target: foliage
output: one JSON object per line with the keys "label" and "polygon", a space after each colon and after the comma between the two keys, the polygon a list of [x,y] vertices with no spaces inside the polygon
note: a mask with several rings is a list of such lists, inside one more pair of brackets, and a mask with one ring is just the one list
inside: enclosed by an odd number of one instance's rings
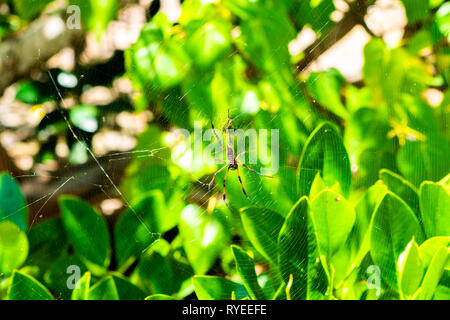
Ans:
{"label": "foliage", "polygon": [[[113,224],[86,202],[71,195],[59,198],[61,216],[30,226],[25,200],[16,181],[6,174],[0,175],[0,299],[182,299],[186,298],[213,299],[450,299],[450,134],[449,127],[449,5],[440,1],[404,1],[409,27],[415,28],[411,36],[391,49],[381,38],[372,37],[365,47],[362,85],[348,83],[337,69],[300,75],[294,66],[303,56],[290,56],[289,45],[304,25],[311,26],[324,42],[333,24],[329,15],[335,8],[331,0],[314,1],[226,0],[216,2],[185,0],[177,24],[171,23],[163,13],[158,13],[144,26],[137,41],[124,52],[125,75],[134,84],[133,105],[137,113],[149,108],[157,118],[138,138],[136,150],[160,150],[158,156],[143,158],[135,154],[120,185],[128,207]],[[198,120],[206,129],[213,123],[224,124],[228,110],[236,117],[233,126],[260,129],[280,129],[279,170],[272,180],[241,171],[249,196],[258,205],[253,205],[243,196],[237,177],[231,175],[227,182],[229,209],[206,187],[217,166],[186,161],[173,145],[174,127],[193,130]],[[66,121],[82,133],[88,148],[91,135],[100,128],[99,114],[103,112],[99,106],[78,105],[68,111],[66,119],[40,123],[42,128],[52,127],[54,132],[67,132]],[[36,105],[52,97],[33,82],[23,82],[17,97]],[[83,22],[99,35],[117,11],[114,1],[106,1],[112,9],[102,14],[97,22]],[[81,271],[78,289],[68,289],[68,266],[78,266]],[[431,106],[422,95],[428,89],[442,92],[444,97],[438,106]],[[373,266],[379,269],[379,287],[373,288]],[[89,0],[92,12],[103,12]],[[423,58],[426,50],[433,52],[433,59]],[[223,171],[216,179],[224,180]]]}

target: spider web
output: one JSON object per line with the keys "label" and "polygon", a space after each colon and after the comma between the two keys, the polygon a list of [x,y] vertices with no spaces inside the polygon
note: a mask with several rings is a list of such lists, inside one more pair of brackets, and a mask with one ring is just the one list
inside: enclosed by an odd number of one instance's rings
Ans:
{"label": "spider web", "polygon": [[[287,215],[286,206],[274,195],[275,191],[269,187],[275,186],[282,188],[280,180],[276,175],[273,181],[268,181],[263,177],[258,176],[241,167],[240,171],[245,189],[255,205],[249,202],[243,195],[235,172],[230,172],[227,181],[227,200],[231,209],[226,208],[222,200],[222,182],[224,178],[224,171],[216,177],[216,182],[211,190],[207,190],[210,179],[215,170],[205,176],[198,177],[193,173],[188,171],[183,173],[191,180],[191,187],[182,192],[179,201],[188,204],[190,199],[195,198],[197,204],[201,209],[201,215],[213,215],[219,212],[224,213],[226,217],[235,216],[240,217],[240,209],[246,207],[278,209]],[[112,187],[125,205],[136,217],[149,235],[159,238],[161,234],[153,232],[133,207],[131,200],[127,198],[102,165],[99,159],[83,138],[77,135],[70,122],[62,111],[58,103],[58,107],[70,133],[77,142],[81,143],[106,179],[108,184],[90,184],[102,191],[107,198],[114,198],[105,191],[107,187]],[[84,183],[83,176],[57,176],[47,175],[44,177],[60,181],[59,186],[49,193],[26,205],[25,207],[42,203],[36,215],[30,225],[29,229],[36,224],[40,213],[51,199],[63,193],[67,184],[73,181]],[[144,160],[150,157],[157,157],[162,150],[160,146],[153,149],[138,149],[110,154],[111,161],[120,161],[132,159],[140,159]],[[63,96],[50,72],[47,73],[55,89],[55,94],[62,106],[66,108]],[[264,283],[268,278],[267,273],[258,278],[259,285],[269,287],[273,292],[278,289]],[[246,249],[254,247],[249,240],[244,238],[239,240],[239,244]],[[271,237],[282,228],[282,222],[271,226]],[[242,116],[239,110],[231,108],[230,112],[236,116],[235,122],[239,122]],[[295,174],[295,167],[283,164],[283,169]],[[180,105],[192,88],[186,90],[184,95],[178,98]],[[273,115],[267,126],[271,127],[279,115]],[[265,224],[263,214],[260,218],[256,217],[256,224]],[[245,130],[252,127],[252,123],[248,122],[244,127],[236,128]],[[226,114],[220,117],[221,123],[226,123]],[[189,117],[188,110],[183,110],[183,116]],[[203,118],[209,118],[210,115],[203,113]],[[41,175],[35,174],[27,177],[38,177]],[[19,208],[12,216],[24,208]],[[204,128],[208,128],[209,124],[204,124]],[[202,241],[195,238],[190,241]],[[272,53],[277,54],[279,48]],[[260,168],[250,166],[256,170]],[[253,264],[247,267],[253,268]],[[216,127],[217,132],[221,131]],[[302,94],[299,89],[298,94]],[[26,176],[18,176],[17,178]]]}

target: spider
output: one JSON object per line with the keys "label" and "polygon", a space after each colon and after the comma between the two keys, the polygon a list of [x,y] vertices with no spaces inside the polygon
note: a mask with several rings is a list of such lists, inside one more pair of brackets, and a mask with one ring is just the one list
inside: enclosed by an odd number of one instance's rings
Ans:
{"label": "spider", "polygon": [[217,140],[221,142],[221,145],[224,153],[226,154],[227,160],[215,159],[226,163],[226,165],[216,171],[209,185],[208,191],[210,190],[217,175],[219,173],[225,169],[227,169],[223,182],[223,200],[228,208],[230,209],[227,203],[226,198],[226,181],[230,170],[236,170],[238,177],[243,193],[249,202],[256,205],[249,197],[245,189],[240,175],[239,166],[242,166],[252,172],[265,177],[272,178],[272,176],[262,174],[252,169],[243,163],[237,160],[240,156],[248,152],[248,150],[241,153],[236,156],[231,141],[229,129],[231,128],[232,122],[230,118],[229,109],[226,130],[226,134],[228,142],[226,145],[226,150],[222,141],[217,134],[215,130],[213,122],[211,116],[211,126],[215,136]]}

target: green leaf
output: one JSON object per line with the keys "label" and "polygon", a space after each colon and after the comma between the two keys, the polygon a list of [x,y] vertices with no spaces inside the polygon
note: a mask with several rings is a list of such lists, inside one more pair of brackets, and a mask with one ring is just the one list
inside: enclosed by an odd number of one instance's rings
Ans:
{"label": "green leaf", "polygon": [[297,180],[298,192],[300,196],[309,195],[310,189],[316,174],[320,172],[322,179],[328,187],[332,187],[338,181],[345,197],[348,197],[350,190],[351,178],[350,163],[348,155],[340,137],[334,128],[330,123],[325,122],[315,129],[308,139],[304,147],[299,165],[297,171]]}
{"label": "green leaf", "polygon": [[403,176],[417,186],[425,180],[437,181],[450,172],[450,152],[449,143],[443,138],[435,134],[428,134],[425,141],[412,141],[406,140],[406,144],[401,148],[397,156],[397,161],[398,167]]}
{"label": "green leaf", "polygon": [[359,229],[354,231],[358,233],[358,242],[362,243],[364,238],[368,235],[367,232],[369,230],[372,218],[376,209],[388,191],[387,186],[381,183],[376,183],[367,190],[359,201],[355,207],[356,217],[356,221],[355,226]]}
{"label": "green leaf", "polygon": [[155,294],[157,295],[152,295],[145,298],[144,300],[179,300],[175,298],[174,297],[162,294]]}
{"label": "green leaf", "polygon": [[8,292],[8,300],[53,300],[53,296],[51,294],[44,286],[31,276],[25,274],[18,271],[15,271],[12,276],[12,278]]}
{"label": "green leaf", "polygon": [[120,300],[143,300],[146,296],[146,294],[138,287],[132,283],[127,279],[123,276],[119,274],[113,274],[112,277],[113,280]]}
{"label": "green leaf", "polygon": [[213,19],[215,20],[203,21],[193,21],[186,27],[187,31],[186,50],[191,56],[194,63],[199,66],[204,67],[210,66],[218,59],[229,51],[231,44],[231,25],[226,19]]}
{"label": "green leaf", "polygon": [[393,193],[387,192],[375,212],[370,229],[370,254],[375,264],[383,271],[381,275],[383,278],[392,288],[397,289],[398,285],[397,274],[397,262],[399,257],[413,237],[420,245],[424,238],[420,225],[412,210],[408,207],[406,203]]}
{"label": "green leaf", "polygon": [[[85,273],[88,269],[78,255],[72,255],[64,254],[57,260],[52,263],[44,273],[44,278],[46,286],[53,292],[56,299],[61,299],[66,300],[71,298],[72,294],[72,290],[68,284],[75,285],[76,276],[80,276]],[[70,269],[74,267],[76,269]]]}
{"label": "green leaf", "polygon": [[162,45],[156,54],[153,62],[155,73],[161,88],[166,89],[174,86],[180,83],[185,76],[190,68],[190,60],[183,48],[182,44],[177,42],[172,38],[171,41],[167,41],[164,45]]}
{"label": "green leaf", "polygon": [[119,295],[116,287],[115,282],[112,277],[113,276],[108,276],[108,277],[104,279],[97,283],[89,289],[88,298],[88,300],[120,300]]}
{"label": "green leaf", "polygon": [[36,105],[41,102],[42,102],[43,98],[39,89],[35,82],[29,81],[21,81],[23,82],[19,82],[17,86],[16,99],[24,103],[32,105]]}
{"label": "green leaf", "polygon": [[24,0],[13,0],[14,8],[22,19],[28,20],[33,18],[40,13],[40,11],[44,9],[46,5],[50,3],[53,0],[36,0],[32,1]]}
{"label": "green leaf", "polygon": [[356,218],[354,226],[349,237],[349,246],[352,253],[353,261],[353,266],[359,266],[370,249],[370,235],[369,228],[375,211],[387,192],[388,191],[386,185],[382,183],[376,183],[367,190],[355,207]]}
{"label": "green leaf", "polygon": [[262,208],[250,207],[243,210],[241,213],[242,224],[247,235],[252,244],[259,253],[263,255],[264,258],[274,263],[278,262],[278,239],[279,233],[284,222],[284,220],[282,216],[276,212],[268,209]]}
{"label": "green leaf", "polygon": [[77,141],[72,145],[68,158],[68,159],[71,164],[78,165],[86,163],[89,159],[89,156],[87,148],[85,142]]}
{"label": "green leaf", "polygon": [[265,298],[264,294],[258,282],[253,259],[242,249],[238,246],[232,245],[231,247],[235,259],[237,270],[244,285],[251,298],[255,300],[264,300]]}
{"label": "green leaf", "polygon": [[72,293],[71,300],[88,300],[88,296],[90,287],[91,278],[91,274],[90,272],[86,272],[80,279],[77,284],[78,288],[73,289]]}
{"label": "green leaf", "polygon": [[35,225],[29,230],[28,235],[29,244],[30,244],[29,256],[26,263],[32,265],[37,265],[45,269],[53,262],[58,259],[67,248],[68,244],[61,218],[51,218]]}
{"label": "green leaf", "polygon": [[444,3],[437,11],[435,15],[434,22],[436,25],[440,33],[449,40],[450,40],[450,4],[448,3]]}
{"label": "green leaf", "polygon": [[409,24],[413,24],[419,21],[423,20],[428,16],[430,9],[428,1],[420,0],[402,0],[402,2],[406,10],[407,19]]}
{"label": "green leaf", "polygon": [[177,221],[177,216],[172,212],[166,210],[164,195],[160,190],[154,190],[145,195],[122,214],[117,223],[114,230],[115,251],[119,265],[123,264],[131,257],[139,258],[142,252],[155,241],[159,239],[161,234],[167,231],[176,225]]}
{"label": "green leaf", "polygon": [[325,190],[314,198],[311,204],[311,216],[318,243],[319,254],[329,261],[334,254],[344,245],[355,222],[355,212],[353,207],[339,194],[331,190]]}
{"label": "green leaf", "polygon": [[382,169],[380,172],[380,179],[388,186],[389,190],[401,197],[409,206],[414,212],[419,221],[423,220],[420,213],[419,196],[415,187],[406,180],[400,176],[386,169]]}
{"label": "green leaf", "polygon": [[242,299],[249,296],[248,295],[244,286],[240,284],[224,278],[215,276],[193,276],[193,283],[196,295],[199,300],[231,300],[233,293],[236,295],[236,299]]}
{"label": "green leaf", "polygon": [[[93,263],[101,267],[108,267],[110,260],[111,250],[108,230],[105,222],[102,216],[87,203],[75,197],[69,196],[63,196],[59,198],[59,203],[62,213],[62,218],[65,230],[70,241],[73,245],[76,253],[89,262]],[[95,270],[90,270],[94,272]]]}
{"label": "green leaf", "polygon": [[331,20],[331,16],[332,12],[336,9],[333,1],[325,0],[306,0],[304,1],[296,1],[297,6],[292,6],[292,12],[294,16],[296,21],[301,25],[299,26],[309,25],[316,31],[325,36],[326,36],[327,32],[332,26]]}
{"label": "green leaf", "polygon": [[450,236],[448,237],[444,237],[440,236],[442,237],[435,237],[427,239],[427,240],[420,245],[419,249],[423,264],[426,268],[428,266],[436,252],[442,247],[447,248],[450,246]]}
{"label": "green leaf", "polygon": [[271,2],[265,2],[264,4],[238,1],[232,0],[226,0],[223,5],[231,10],[230,11],[242,19],[240,23],[241,33],[237,39],[234,39],[237,46],[259,69],[282,79],[289,81],[292,79],[292,74],[289,70],[290,62],[288,47],[289,42],[295,38],[296,33],[287,12],[283,7]]}
{"label": "green leaf", "polygon": [[291,273],[293,277],[293,282],[290,291],[291,298],[294,300],[301,299],[305,299],[307,291],[308,261],[307,225],[308,215],[308,201],[306,197],[302,197],[293,207],[286,218],[278,239],[279,251],[279,260],[280,270],[285,283],[288,283]]}
{"label": "green leaf", "polygon": [[[372,96],[372,104],[377,105],[377,110],[384,110],[387,115],[386,104],[394,104],[403,101],[407,93],[411,96],[418,96],[426,87],[426,82],[429,76],[426,70],[426,66],[416,56],[410,56],[406,50],[402,48],[397,48],[390,50],[386,49],[386,44],[381,38],[372,38],[365,46],[364,51],[365,63],[363,69],[363,75],[364,81],[371,90]],[[405,175],[410,181],[409,177]],[[408,105],[405,109],[409,108]]]}
{"label": "green leaf", "polygon": [[423,29],[413,35],[408,44],[408,51],[413,55],[419,55],[422,50],[426,48],[432,48],[433,44],[433,42],[432,35],[430,31],[426,29]]}
{"label": "green leaf", "polygon": [[69,3],[80,7],[81,14],[81,18],[84,26],[87,30],[91,31],[99,38],[106,29],[110,21],[111,21],[116,17],[118,10],[118,5],[117,0],[104,0],[100,1],[92,0],[70,0]]}
{"label": "green leaf", "polygon": [[420,207],[421,207],[424,230],[428,237],[441,236],[450,236],[450,195],[449,188],[439,183],[425,182],[420,185]]}
{"label": "green leaf", "polygon": [[183,246],[189,261],[193,268],[196,274],[205,274],[212,266],[225,245],[229,242],[230,236],[229,232],[226,227],[226,223],[220,215],[207,215],[199,208],[189,204],[182,212],[179,227],[180,233],[183,239]]}
{"label": "green leaf", "polygon": [[8,274],[16,268],[20,267],[25,261],[27,257],[29,247],[28,240],[25,233],[16,225],[9,221],[0,222],[0,274]]}
{"label": "green leaf", "polygon": [[175,276],[172,269],[169,259],[165,256],[163,256],[160,252],[155,251],[147,253],[141,257],[141,260],[138,266],[138,273],[144,284],[148,282],[148,286],[152,288],[152,293],[163,294],[172,294],[175,290]]}
{"label": "green leaf", "polygon": [[340,90],[344,82],[344,78],[337,69],[332,68],[323,72],[312,72],[309,76],[307,83],[308,88],[311,94],[317,101],[320,104],[336,115],[347,120],[350,116],[350,114],[341,101]]}
{"label": "green leaf", "polygon": [[450,300],[450,288],[448,287],[439,285],[436,289],[434,293],[433,299],[436,300],[446,300],[446,301]]}
{"label": "green leaf", "polygon": [[435,253],[429,265],[421,286],[419,294],[417,295],[417,299],[422,300],[430,300],[433,296],[444,271],[449,255],[449,249],[442,247]]}
{"label": "green leaf", "polygon": [[378,178],[380,168],[395,168],[395,146],[394,141],[387,138],[390,127],[387,117],[377,109],[362,106],[353,113],[346,125],[344,139],[351,161],[355,184],[354,188],[367,187],[370,185]]}
{"label": "green leaf", "polygon": [[28,215],[25,198],[22,193],[19,186],[14,179],[10,177],[7,173],[2,173],[0,176],[0,223],[6,220],[12,222],[18,225],[21,230],[25,231],[27,223]]}
{"label": "green leaf", "polygon": [[413,296],[418,288],[421,282],[424,271],[424,266],[421,260],[419,248],[413,238],[408,245],[405,250],[400,256],[398,262],[398,273],[399,289],[404,298],[409,298]]}
{"label": "green leaf", "polygon": [[78,128],[86,132],[93,133],[97,131],[99,127],[98,118],[97,120],[98,114],[98,110],[96,106],[90,105],[77,105],[69,110],[69,118],[72,123]]}
{"label": "green leaf", "polygon": [[327,186],[321,177],[319,172],[318,174],[317,172],[316,177],[315,177],[311,186],[309,197],[310,201],[314,200],[315,197],[323,191],[329,188]]}

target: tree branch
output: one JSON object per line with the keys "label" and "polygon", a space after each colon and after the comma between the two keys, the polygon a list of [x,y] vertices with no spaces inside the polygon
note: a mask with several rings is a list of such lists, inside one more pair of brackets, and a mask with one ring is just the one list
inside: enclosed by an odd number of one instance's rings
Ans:
{"label": "tree branch", "polygon": [[371,31],[368,29],[364,19],[368,6],[365,0],[360,0],[349,3],[349,9],[341,20],[335,24],[333,28],[323,37],[318,39],[305,50],[305,57],[295,65],[298,73],[299,73],[305,69],[309,65],[321,55],[341,39],[357,25],[360,24],[372,35]]}
{"label": "tree branch", "polygon": [[81,35],[84,33],[80,30],[69,30],[66,24],[64,11],[59,13],[43,17],[32,23],[29,27],[20,34],[15,35],[14,37],[3,42],[0,46],[0,83],[0,94],[11,84],[28,74],[33,68],[38,67],[44,62],[64,48],[68,46],[76,47],[82,40]]}

